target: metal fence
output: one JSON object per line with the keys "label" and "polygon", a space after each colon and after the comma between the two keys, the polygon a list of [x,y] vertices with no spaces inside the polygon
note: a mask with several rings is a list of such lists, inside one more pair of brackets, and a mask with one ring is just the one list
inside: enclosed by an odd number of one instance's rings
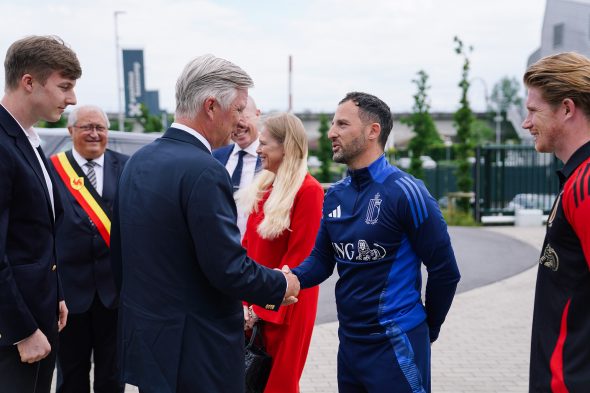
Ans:
{"label": "metal fence", "polygon": [[478,220],[483,215],[513,214],[517,208],[540,209],[547,215],[559,190],[559,184],[555,171],[562,167],[562,163],[552,154],[536,152],[533,146],[486,146],[477,148],[474,172],[476,201],[475,206],[475,215]]}
{"label": "metal fence", "polygon": [[[559,188],[558,179],[554,172],[562,166],[561,162],[551,154],[537,153],[533,146],[499,146],[493,145],[478,147],[472,168],[473,172],[475,198],[472,202],[475,217],[478,221],[482,216],[497,215],[513,215],[515,210],[519,208],[540,209],[548,214]],[[436,168],[424,169],[424,181],[432,196],[439,201],[442,207],[446,207],[448,194],[456,191],[456,165],[451,161],[439,161]]]}

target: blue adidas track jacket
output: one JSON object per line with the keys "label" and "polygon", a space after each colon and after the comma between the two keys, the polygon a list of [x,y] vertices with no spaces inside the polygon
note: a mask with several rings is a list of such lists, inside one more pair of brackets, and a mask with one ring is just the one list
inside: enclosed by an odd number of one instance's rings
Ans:
{"label": "blue adidas track jacket", "polygon": [[[336,301],[341,334],[352,340],[375,342],[385,339],[395,331],[409,331],[427,319],[431,342],[436,340],[441,326],[451,305],[460,276],[445,222],[436,202],[431,196],[421,181],[389,164],[383,155],[366,168],[348,171],[349,176],[331,187],[325,197],[322,222],[312,254],[294,271],[304,288],[315,286],[329,277],[337,264],[339,279],[336,286]],[[424,306],[421,297],[421,262],[427,267],[428,275]]]}

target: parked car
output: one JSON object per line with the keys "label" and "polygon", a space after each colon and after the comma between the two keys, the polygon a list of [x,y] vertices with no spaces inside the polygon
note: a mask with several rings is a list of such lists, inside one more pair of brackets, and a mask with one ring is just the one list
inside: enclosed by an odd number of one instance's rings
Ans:
{"label": "parked car", "polygon": [[[131,155],[145,145],[160,137],[162,133],[136,133],[116,131],[109,131],[108,136],[108,141],[107,148],[124,154]],[[35,128],[41,140],[41,146],[44,152],[48,157],[59,152],[71,149],[72,143],[70,135],[67,128]]]}
{"label": "parked car", "polygon": [[508,203],[504,210],[509,211],[515,211],[521,209],[539,209],[545,212],[549,212],[551,210],[553,203],[557,196],[553,194],[520,193],[515,195],[513,199]]}

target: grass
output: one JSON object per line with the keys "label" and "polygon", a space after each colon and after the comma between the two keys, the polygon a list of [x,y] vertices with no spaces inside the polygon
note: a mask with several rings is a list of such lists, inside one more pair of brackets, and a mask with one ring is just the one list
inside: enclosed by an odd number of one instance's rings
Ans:
{"label": "grass", "polygon": [[481,224],[474,219],[472,212],[464,212],[456,208],[452,209],[441,209],[441,211],[445,220],[449,226],[480,226]]}

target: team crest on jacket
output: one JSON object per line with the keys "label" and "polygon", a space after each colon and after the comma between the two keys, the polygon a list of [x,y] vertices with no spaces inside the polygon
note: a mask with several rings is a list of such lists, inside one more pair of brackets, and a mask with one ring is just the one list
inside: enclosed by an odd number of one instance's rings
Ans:
{"label": "team crest on jacket", "polygon": [[548,243],[541,257],[539,263],[543,265],[548,268],[552,269],[553,271],[557,271],[559,267],[559,259],[557,254],[553,248]]}
{"label": "team crest on jacket", "polygon": [[71,178],[70,181],[71,187],[75,190],[80,190],[84,185],[84,178],[82,177],[78,177],[76,178]]}
{"label": "team crest on jacket", "polygon": [[378,192],[373,199],[370,199],[369,204],[367,210],[365,221],[366,224],[377,224],[380,211],[380,207],[382,200]]}

